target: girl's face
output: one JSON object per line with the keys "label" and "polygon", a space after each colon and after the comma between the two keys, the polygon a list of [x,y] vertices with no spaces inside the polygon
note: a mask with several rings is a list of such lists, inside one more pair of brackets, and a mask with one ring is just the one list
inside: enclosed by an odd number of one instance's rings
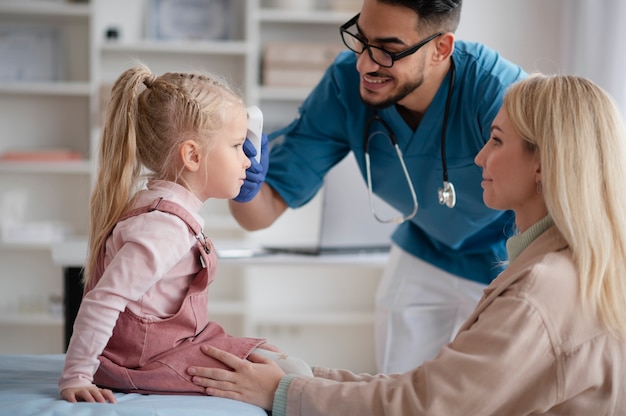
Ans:
{"label": "girl's face", "polygon": [[483,179],[481,185],[483,189],[483,200],[488,207],[499,210],[514,210],[516,215],[516,224],[519,230],[523,231],[538,221],[546,215],[545,205],[537,184],[541,179],[539,154],[531,151],[527,148],[522,138],[514,129],[503,107],[492,122],[491,135],[489,140],[475,158],[475,163],[483,169]]}
{"label": "girl's face", "polygon": [[238,195],[246,177],[246,169],[252,164],[243,151],[243,144],[246,138],[248,122],[246,109],[242,107],[236,109],[233,117],[226,123],[221,131],[216,135],[215,140],[208,151],[204,159],[205,169],[201,169],[199,175],[206,175],[202,190],[205,196],[202,200],[210,198],[232,199]]}

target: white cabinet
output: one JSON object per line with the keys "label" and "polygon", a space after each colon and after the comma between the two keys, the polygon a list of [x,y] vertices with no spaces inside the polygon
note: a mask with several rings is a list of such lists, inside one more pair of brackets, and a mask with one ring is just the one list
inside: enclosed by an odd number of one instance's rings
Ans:
{"label": "white cabinet", "polygon": [[[95,156],[101,128],[101,106],[112,83],[126,69],[142,61],[156,73],[171,71],[209,71],[225,76],[242,92],[248,104],[258,104],[264,111],[266,132],[289,122],[297,113],[297,108],[309,91],[311,86],[291,87],[264,86],[263,81],[263,54],[268,45],[284,42],[302,42],[302,50],[322,42],[341,47],[338,26],[353,16],[360,4],[353,4],[354,10],[334,10],[331,2],[303,2],[315,6],[314,10],[303,9],[302,2],[243,0],[229,2],[232,12],[229,38],[191,41],[155,39],[147,35],[151,8],[149,0],[94,0],[78,3],[55,0],[0,0],[0,28],[24,26],[52,31],[59,57],[56,78],[43,81],[3,80],[0,64],[0,154],[15,150],[30,151],[33,160],[37,150],[65,149],[80,157],[61,161],[0,161],[0,197],[24,207],[20,210],[21,221],[35,226],[33,234],[47,239],[0,243],[0,353],[64,351],[63,317],[58,311],[58,299],[64,292],[63,267],[83,265],[89,196],[95,168]],[[235,335],[264,337],[290,354],[298,355],[315,365],[342,366],[358,371],[373,371],[373,305],[375,289],[386,255],[320,257],[263,256],[243,259],[221,258],[217,279],[211,288],[210,314]],[[229,214],[226,201],[208,201],[203,210],[207,234],[218,243],[225,239],[258,242],[253,236],[241,230]],[[308,223],[316,221],[320,203],[289,215]],[[70,243],[57,244],[54,225],[64,224],[72,235]],[[8,46],[0,41],[0,53]]]}

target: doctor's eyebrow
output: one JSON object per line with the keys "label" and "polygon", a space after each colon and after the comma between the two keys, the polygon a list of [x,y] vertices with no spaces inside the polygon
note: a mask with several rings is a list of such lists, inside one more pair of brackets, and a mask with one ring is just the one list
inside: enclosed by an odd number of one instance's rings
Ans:
{"label": "doctor's eyebrow", "polygon": [[356,26],[359,35],[363,37],[363,39],[368,41],[369,44],[369,42],[373,42],[383,44],[395,44],[404,46],[408,46],[409,45],[400,39],[401,38],[395,37],[381,37],[369,40],[366,36],[364,36],[363,32],[357,21]]}

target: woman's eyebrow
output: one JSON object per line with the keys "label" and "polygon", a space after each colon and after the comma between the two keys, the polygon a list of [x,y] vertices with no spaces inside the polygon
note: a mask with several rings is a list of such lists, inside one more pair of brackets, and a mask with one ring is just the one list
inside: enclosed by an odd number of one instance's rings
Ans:
{"label": "woman's eyebrow", "polygon": [[495,125],[492,125],[490,129],[490,130],[493,134],[494,130],[499,130],[497,131],[502,132],[502,130],[499,126]]}

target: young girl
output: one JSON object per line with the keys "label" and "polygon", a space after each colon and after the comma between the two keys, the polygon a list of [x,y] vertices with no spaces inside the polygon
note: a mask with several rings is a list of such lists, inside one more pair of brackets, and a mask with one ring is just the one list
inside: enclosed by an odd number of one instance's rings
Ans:
{"label": "young girl", "polygon": [[[247,130],[247,115],[244,103],[222,80],[197,74],[169,73],[157,77],[143,66],[126,70],[115,83],[100,148],[98,175],[91,199],[89,248],[85,274],[85,292],[75,323],[59,385],[62,397],[69,401],[116,402],[111,389],[125,392],[205,394],[204,389],[192,383],[186,371],[188,365],[199,363],[224,368],[223,364],[202,354],[200,346],[215,345],[245,359],[252,351],[270,355],[293,372],[311,374],[310,368],[300,360],[285,357],[261,339],[230,337],[219,324],[209,321],[207,303],[208,286],[215,276],[217,257],[211,241],[203,234],[203,219],[197,212],[208,198],[233,198],[238,195],[251,163],[243,148]],[[147,187],[140,189],[144,172],[148,177]]]}

